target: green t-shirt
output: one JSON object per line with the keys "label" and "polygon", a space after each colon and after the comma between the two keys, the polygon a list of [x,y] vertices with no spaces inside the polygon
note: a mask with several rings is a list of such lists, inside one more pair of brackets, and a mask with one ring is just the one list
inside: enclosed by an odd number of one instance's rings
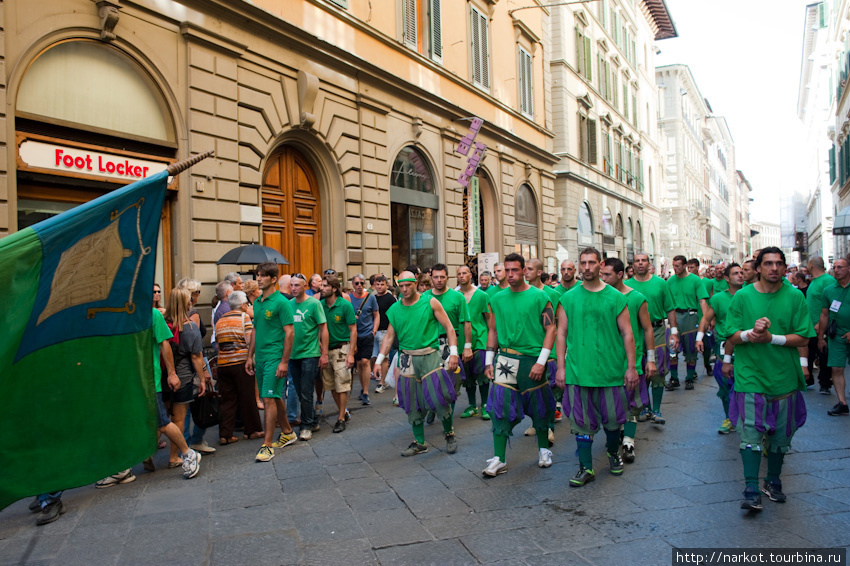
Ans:
{"label": "green t-shirt", "polygon": [[715,331],[718,341],[727,339],[734,332],[729,330],[727,321],[729,308],[733,299],[733,295],[727,290],[715,293],[708,302],[715,313]]}
{"label": "green t-shirt", "polygon": [[[837,320],[837,338],[850,331],[850,284],[842,288],[838,282],[825,288],[822,293],[821,307],[828,309],[829,320]],[[837,313],[833,312],[829,310],[834,300],[840,302],[840,307]]]}
{"label": "green t-shirt", "polygon": [[327,306],[326,298],[320,301],[322,305],[326,321],[329,339],[329,346],[345,343],[349,343],[351,337],[349,325],[356,324],[356,316],[352,304],[340,297],[337,297],[332,307]]}
{"label": "green t-shirt", "polygon": [[157,309],[153,308],[152,328],[153,340],[153,359],[155,392],[159,394],[162,390],[161,381],[160,344],[170,339],[174,336],[168,326],[161,312]]}
{"label": "green t-shirt", "polygon": [[[463,323],[470,321],[470,316],[465,297],[463,294],[453,289],[447,289],[444,293],[437,295],[431,290],[426,291],[423,296],[428,298],[433,297],[437,299],[444,308],[455,331],[458,344],[462,347],[465,341],[463,329]],[[445,329],[439,325],[439,332],[440,336],[446,336]]]}
{"label": "green t-shirt", "polygon": [[[805,383],[797,349],[791,347],[747,342],[734,346],[735,391],[746,393],[761,393],[769,395],[783,395],[796,390],[805,390]],[[754,284],[735,293],[729,308],[727,319],[727,328],[730,333],[751,329],[759,318],[768,317],[771,323],[769,333],[777,335],[796,334],[808,338],[814,337],[814,333],[804,296],[791,286],[782,285],[776,293],[760,293]]]}
{"label": "green t-shirt", "polygon": [[499,347],[512,349],[529,356],[538,356],[543,346],[546,331],[541,323],[540,317],[546,306],[552,304],[545,292],[530,286],[528,290],[517,292],[509,289],[491,298],[490,307],[496,318],[496,325]]}
{"label": "green t-shirt", "polygon": [[442,327],[435,317],[430,302],[431,297],[420,296],[415,304],[408,306],[404,305],[401,298],[387,310],[386,314],[399,342],[399,350],[416,350],[428,347],[437,349],[438,345],[439,331]]}
{"label": "green t-shirt", "polygon": [[562,284],[557,285],[555,288],[559,296],[559,297],[568,292],[573,290],[581,284],[577,279],[573,279],[573,284],[569,288],[565,288]]}
{"label": "green t-shirt", "polygon": [[635,277],[624,282],[626,285],[639,292],[645,297],[647,301],[650,318],[652,322],[667,318],[667,313],[674,309],[672,297],[667,284],[662,278],[653,275],[646,281],[638,281]]}
{"label": "green t-shirt", "polygon": [[725,278],[718,280],[716,279],[712,279],[712,288],[714,295],[722,292],[728,290],[729,286]]}
{"label": "green t-shirt", "polygon": [[[542,290],[547,294],[552,305],[554,310],[556,311],[560,298],[563,295],[555,289],[548,285],[544,285]],[[557,360],[556,349],[553,347],[550,353],[549,358],[551,360]],[[557,324],[557,313],[555,317],[555,321]]]}
{"label": "green t-shirt", "polygon": [[[484,291],[476,289],[472,295],[467,305],[470,317],[472,336],[472,350],[485,350],[488,334],[488,327],[485,317],[489,312],[490,296]],[[461,346],[464,342],[460,342]]]}
{"label": "green t-shirt", "polygon": [[807,306],[808,306],[812,324],[814,327],[818,322],[823,308],[821,300],[824,289],[836,283],[835,278],[827,273],[826,273],[812,280],[809,285],[806,295]]}
{"label": "green t-shirt", "polygon": [[627,303],[635,344],[635,361],[637,373],[642,376],[642,360],[644,345],[644,333],[639,320],[639,313],[643,304],[647,302],[646,298],[639,291],[633,290],[626,294]]}
{"label": "green t-shirt", "polygon": [[566,384],[590,387],[603,387],[623,385],[628,364],[623,340],[617,324],[617,317],[628,305],[627,297],[609,285],[597,292],[587,291],[583,285],[578,289],[564,294],[559,301],[566,314],[568,322],[567,333],[567,349],[565,379]]}
{"label": "green t-shirt", "polygon": [[321,356],[321,350],[318,337],[320,325],[327,322],[321,303],[316,299],[308,296],[299,304],[295,297],[289,301],[293,312],[295,336],[290,359],[296,360]]}
{"label": "green t-shirt", "polygon": [[504,289],[501,288],[498,284],[491,284],[486,291],[491,298],[501,291],[508,289],[508,286]]}
{"label": "green t-shirt", "polygon": [[283,354],[285,338],[284,327],[288,325],[292,325],[294,321],[292,309],[288,299],[278,292],[273,292],[265,301],[262,295],[254,302],[254,317],[253,322],[254,326],[255,362],[259,365],[260,360],[280,360]]}
{"label": "green t-shirt", "polygon": [[689,273],[685,278],[680,278],[674,274],[667,282],[668,287],[670,291],[675,309],[700,310],[699,299],[709,299],[709,294],[699,277]]}
{"label": "green t-shirt", "polygon": [[[708,278],[700,277],[700,281],[707,294],[710,296],[712,292],[713,288],[713,278]],[[674,275],[673,277],[675,277],[675,273]]]}

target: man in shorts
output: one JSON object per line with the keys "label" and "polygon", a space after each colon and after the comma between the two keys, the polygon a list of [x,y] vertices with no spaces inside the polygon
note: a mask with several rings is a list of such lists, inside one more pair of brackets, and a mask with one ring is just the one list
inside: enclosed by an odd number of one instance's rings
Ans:
{"label": "man in shorts", "polygon": [[844,371],[850,357],[850,295],[850,267],[847,259],[839,258],[834,261],[833,266],[836,282],[823,290],[821,302],[822,309],[818,326],[821,348],[828,347],[828,366],[831,370],[831,377],[838,400],[835,406],[827,412],[829,416],[847,416],[850,412],[846,400]]}
{"label": "man in shorts", "polygon": [[[676,312],[676,320],[687,369],[685,390],[690,390],[694,389],[694,382],[696,375],[696,362],[698,355],[695,345],[696,332],[699,322],[704,315],[707,307],[708,294],[702,281],[698,276],[688,272],[686,268],[690,262],[682,255],[673,257],[673,266],[674,274],[667,282]],[[670,379],[666,390],[671,391],[680,386],[678,375],[678,352],[674,357],[671,353],[670,366]]]}
{"label": "man in shorts", "polygon": [[555,413],[555,401],[547,374],[547,366],[555,337],[554,310],[549,296],[543,291],[529,285],[524,278],[526,263],[521,255],[514,253],[505,256],[504,268],[510,288],[491,297],[485,372],[492,383],[486,408],[492,419],[492,430],[494,445],[494,456],[488,460],[483,475],[493,477],[507,472],[506,446],[513,429],[526,415],[531,418],[538,444],[538,467],[551,467],[553,454],[549,449],[548,431]]}
{"label": "man in shorts", "polygon": [[[386,276],[380,274],[375,277],[373,288],[374,292],[373,294],[378,305],[380,320],[378,330],[375,335],[371,357],[373,373],[380,347],[389,325],[389,320],[386,315],[390,307],[396,302],[396,298],[388,290],[388,282]],[[390,362],[396,353],[396,348],[393,346],[390,351],[388,358],[384,360],[381,375],[385,377],[387,373]],[[388,387],[383,381],[376,387],[375,392],[379,394],[383,393]]]}
{"label": "man in shorts", "polygon": [[742,509],[760,511],[762,506],[758,483],[763,450],[767,452],[767,472],[761,491],[772,501],[785,502],[780,477],[785,454],[789,451],[794,433],[806,421],[806,408],[802,393],[806,388],[797,348],[807,346],[809,338],[814,334],[805,299],[799,291],[783,283],[786,263],[784,253],[777,247],[768,247],[761,250],[755,265],[761,280],[736,293],[729,307],[727,327],[731,335],[726,341],[723,369],[724,376],[731,377],[733,352],[735,377],[730,407],[730,419],[739,432],[741,453],[746,486],[741,504]]}
{"label": "man in shorts", "polygon": [[[397,370],[397,388],[399,404],[405,411],[413,430],[414,441],[400,454],[406,458],[427,452],[424,433],[424,422],[426,413],[432,411],[441,419],[446,439],[446,452],[451,453],[457,452],[457,442],[454,434],[452,414],[456,395],[454,374],[458,366],[457,341],[454,329],[440,302],[435,298],[418,294],[416,277],[408,270],[399,275],[398,284],[403,297],[386,312],[390,322],[374,367],[380,378],[384,360],[397,336],[399,343],[399,366]],[[450,355],[444,368],[438,348],[440,326],[447,335]]]}
{"label": "man in shorts", "polygon": [[[246,363],[246,370],[249,375],[256,375],[258,390],[264,406],[264,442],[256,457],[256,461],[266,462],[274,458],[274,448],[282,448],[295,442],[297,438],[287,418],[286,405],[282,395],[289,371],[288,367],[294,339],[293,314],[288,300],[275,289],[279,273],[277,264],[268,262],[256,266],[256,278],[261,294],[254,303],[254,337],[250,343],[248,357]],[[280,425],[281,431],[278,439],[274,440],[275,426]]]}
{"label": "man in shorts", "polygon": [[369,388],[372,370],[371,356],[373,349],[376,334],[380,324],[380,315],[379,308],[374,294],[366,292],[366,277],[362,274],[356,274],[352,279],[353,292],[349,296],[357,321],[357,350],[354,355],[361,388],[360,400],[364,406],[370,405]]}
{"label": "man in shorts", "polygon": [[323,389],[331,391],[339,412],[338,419],[333,428],[333,433],[342,433],[345,429],[349,414],[346,409],[352,382],[351,370],[355,363],[355,351],[358,339],[355,314],[352,304],[342,298],[339,280],[336,275],[326,275],[322,281],[321,288],[322,304],[326,320],[328,336],[328,363],[322,370]]}
{"label": "man in shorts", "polygon": [[580,466],[578,472],[570,481],[570,487],[580,487],[595,479],[591,449],[594,435],[601,427],[605,430],[608,459],[612,475],[622,475],[623,461],[619,454],[621,429],[626,420],[627,392],[635,389],[640,380],[636,371],[635,346],[626,296],[600,280],[601,254],[594,248],[587,248],[579,255],[582,283],[580,287],[561,296],[558,309],[557,351],[558,369],[556,384],[566,388],[571,429],[576,436]]}

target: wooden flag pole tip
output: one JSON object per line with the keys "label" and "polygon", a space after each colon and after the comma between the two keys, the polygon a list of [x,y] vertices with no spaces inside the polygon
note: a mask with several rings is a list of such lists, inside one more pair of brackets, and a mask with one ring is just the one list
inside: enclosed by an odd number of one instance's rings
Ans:
{"label": "wooden flag pole tip", "polygon": [[206,158],[214,155],[214,150],[209,150],[203,153],[198,154],[188,159],[170,164],[167,167],[167,171],[170,177],[176,175],[186,170]]}

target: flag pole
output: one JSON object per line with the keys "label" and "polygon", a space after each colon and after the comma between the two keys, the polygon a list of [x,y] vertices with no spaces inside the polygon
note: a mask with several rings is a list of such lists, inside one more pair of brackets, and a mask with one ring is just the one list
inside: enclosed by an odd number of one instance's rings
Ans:
{"label": "flag pole", "polygon": [[166,169],[170,177],[176,175],[188,169],[194,165],[210,156],[214,155],[214,150],[209,150],[203,153],[198,154],[188,159],[170,164],[168,165]]}

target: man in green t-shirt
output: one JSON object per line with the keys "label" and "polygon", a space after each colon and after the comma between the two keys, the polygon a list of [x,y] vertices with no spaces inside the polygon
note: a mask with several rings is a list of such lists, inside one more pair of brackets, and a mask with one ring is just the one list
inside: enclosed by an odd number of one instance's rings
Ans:
{"label": "man in green t-shirt", "polygon": [[[822,309],[821,299],[824,289],[832,285],[836,282],[834,277],[826,272],[823,257],[812,257],[807,264],[807,268],[812,278],[807,288],[806,299],[813,325],[818,325]],[[832,386],[831,368],[828,367],[828,348],[820,349],[817,337],[809,341],[807,360],[809,372],[812,374],[816,360],[819,367],[818,379],[820,394],[830,395]],[[821,336],[825,329],[815,329]]]}
{"label": "man in green t-shirt", "polygon": [[343,298],[338,276],[334,274],[328,274],[321,280],[321,303],[325,314],[328,336],[328,364],[320,371],[324,389],[331,391],[339,412],[338,419],[333,428],[333,433],[342,433],[346,428],[346,422],[350,415],[346,408],[351,388],[352,375],[351,371],[355,363],[355,350],[357,346],[357,319],[352,304]]}
{"label": "man in green t-shirt", "polygon": [[[258,390],[264,406],[264,442],[256,457],[256,461],[270,461],[274,456],[274,449],[287,446],[295,442],[297,438],[290,425],[286,411],[286,405],[282,395],[289,369],[289,361],[294,339],[293,316],[289,301],[275,289],[279,273],[277,264],[269,262],[257,265],[257,282],[261,295],[254,303],[254,338],[250,341],[246,369],[248,375],[256,375]],[[276,425],[280,426],[281,432],[277,441],[273,440]]]}
{"label": "man in green t-shirt", "polygon": [[746,486],[741,505],[742,509],[760,511],[762,507],[758,484],[763,449],[767,452],[767,472],[761,491],[773,501],[784,502],[780,478],[785,453],[789,451],[794,432],[805,423],[806,409],[802,394],[806,388],[797,348],[808,345],[808,340],[814,333],[805,300],[801,292],[783,283],[786,263],[784,253],[777,247],[768,247],[761,250],[754,264],[761,280],[736,292],[730,305],[726,325],[730,335],[725,344],[723,374],[730,379],[733,368],[731,356],[734,352],[734,386],[730,404],[730,419],[738,431]]}
{"label": "man in green t-shirt", "polygon": [[560,269],[561,279],[559,284],[556,288],[560,296],[561,295],[573,289],[580,283],[576,278],[576,268],[574,262],[568,260],[564,260],[561,262]]}
{"label": "man in green t-shirt", "polygon": [[491,414],[494,445],[494,454],[483,471],[484,476],[494,477],[507,471],[506,456],[507,441],[516,425],[520,423],[525,415],[531,417],[538,443],[538,467],[549,467],[552,463],[552,453],[549,449],[549,426],[554,417],[555,401],[547,376],[547,364],[555,339],[554,309],[551,301],[545,292],[530,286],[524,279],[525,260],[520,254],[512,253],[505,257],[504,268],[510,288],[491,298],[486,357],[486,375],[492,382],[486,409]]}
{"label": "man in green t-shirt", "polygon": [[[464,297],[466,301],[470,320],[469,324],[471,332],[472,358],[468,361],[463,362],[463,376],[469,404],[462,414],[461,418],[479,416],[486,420],[491,420],[483,406],[486,402],[489,390],[489,382],[484,371],[485,367],[486,349],[490,297],[487,293],[472,285],[472,273],[468,266],[462,265],[457,270],[456,276],[459,286],[459,291]],[[480,393],[480,402],[476,402],[476,390]]]}
{"label": "man in green t-shirt", "polygon": [[[686,271],[686,264],[698,260],[687,260],[682,254],[674,257],[672,262],[674,274],[667,282],[676,312],[678,330],[687,369],[685,390],[690,390],[694,389],[695,370],[698,354],[695,347],[695,339],[698,325],[707,308],[708,293],[699,277]],[[666,390],[671,391],[680,385],[678,377],[678,352],[675,356],[671,352],[670,367],[670,379]]]}
{"label": "man in green t-shirt", "polygon": [[[668,368],[669,352],[678,348],[678,331],[676,313],[667,283],[661,278],[651,273],[653,267],[648,254],[640,252],[634,255],[634,277],[624,282],[628,286],[639,292],[646,298],[654,337],[657,375],[648,375],[653,407],[640,415],[639,420],[651,419],[654,424],[662,425],[667,422],[661,413],[661,405]],[[669,321],[669,350],[668,347],[668,330],[664,320]]]}
{"label": "man in green t-shirt", "polygon": [[320,427],[315,409],[313,395],[315,390],[317,404],[323,401],[323,389],[320,372],[328,364],[328,337],[324,310],[318,300],[306,294],[308,283],[303,274],[298,273],[293,275],[290,284],[293,297],[289,302],[293,313],[295,335],[288,368],[301,404],[301,421],[299,439],[303,441],[311,440],[313,432],[317,432]]}
{"label": "man in green t-shirt", "polygon": [[492,277],[492,273],[489,271],[483,271],[478,278],[479,289],[483,292],[487,292],[491,284]]}
{"label": "man in green t-shirt", "polygon": [[739,264],[731,263],[725,270],[725,277],[727,281],[727,290],[716,292],[711,298],[705,315],[701,320],[698,330],[695,344],[698,351],[706,358],[709,345],[705,339],[707,330],[713,325],[714,331],[713,347],[716,358],[712,372],[718,385],[717,395],[721,400],[724,411],[725,418],[718,429],[718,434],[728,434],[736,430],[729,417],[730,394],[734,380],[734,375],[727,379],[722,372],[723,346],[730,334],[727,323],[728,310],[734,296],[741,288],[743,284],[743,272]]}
{"label": "man in green t-shirt", "polygon": [[743,274],[744,282],[744,286],[750,285],[758,280],[758,274],[755,269],[755,260],[751,259],[744,261],[741,265]]}
{"label": "man in green t-shirt", "polygon": [[496,263],[494,266],[494,279],[490,281],[490,285],[487,290],[488,293],[491,297],[500,292],[508,288],[509,285],[506,279],[504,264],[502,263]]}
{"label": "man in green t-shirt", "polygon": [[[621,293],[626,297],[632,332],[635,343],[635,368],[639,376],[639,383],[633,390],[627,391],[629,413],[623,428],[622,456],[625,463],[633,463],[635,459],[635,441],[637,426],[637,418],[644,407],[648,407],[650,403],[647,380],[657,373],[653,327],[650,320],[647,300],[641,293],[625,285],[624,280],[626,273],[624,263],[618,258],[606,258],[600,272],[603,281]],[[645,350],[647,355],[645,373],[642,361]]]}
{"label": "man in green t-shirt", "polygon": [[625,392],[634,390],[640,380],[636,371],[635,344],[626,297],[599,278],[602,258],[600,252],[594,248],[587,248],[579,255],[582,283],[580,287],[562,296],[558,307],[557,348],[558,371],[556,379],[557,386],[566,387],[571,429],[576,436],[580,466],[578,472],[570,481],[571,487],[580,487],[595,479],[591,450],[594,435],[601,427],[605,430],[608,459],[611,473],[617,476],[623,474],[623,462],[619,452],[622,426],[625,422],[628,403]]}
{"label": "man in green t-shirt", "polygon": [[[433,411],[441,419],[445,435],[447,453],[457,452],[457,443],[454,435],[452,413],[456,394],[454,374],[458,367],[457,339],[454,328],[440,302],[434,296],[426,297],[418,293],[416,276],[408,270],[399,275],[398,284],[403,299],[391,305],[386,314],[389,324],[376,359],[375,371],[377,378],[381,379],[382,363],[398,336],[399,366],[397,370],[397,389],[399,405],[405,410],[413,430],[414,440],[401,455],[407,457],[427,452],[424,433],[424,421],[427,411]],[[447,334],[450,354],[444,369],[438,349],[440,327]]]}
{"label": "man in green t-shirt", "polygon": [[850,299],[847,294],[850,289],[850,267],[847,260],[843,258],[834,260],[833,267],[836,283],[825,288],[822,293],[821,303],[822,309],[817,329],[821,348],[828,346],[828,367],[831,368],[832,379],[839,402],[827,412],[831,416],[841,416],[850,413],[846,400],[844,371],[850,357]]}

